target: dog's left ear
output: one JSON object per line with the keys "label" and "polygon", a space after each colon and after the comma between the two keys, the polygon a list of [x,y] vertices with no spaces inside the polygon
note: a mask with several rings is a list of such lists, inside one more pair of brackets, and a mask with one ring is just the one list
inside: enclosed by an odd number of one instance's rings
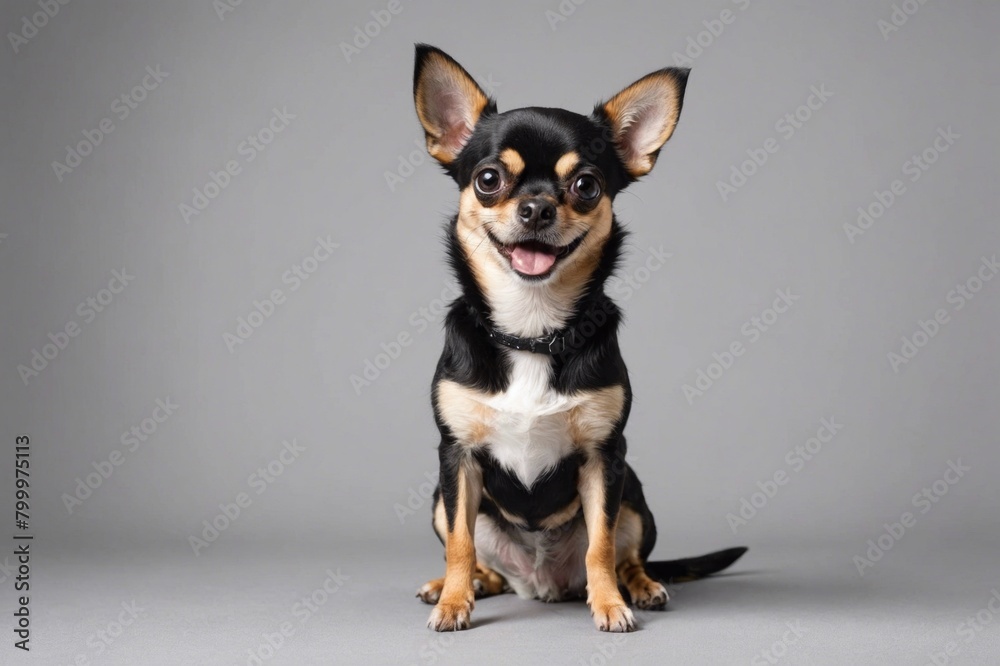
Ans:
{"label": "dog's left ear", "polygon": [[441,50],[425,44],[417,44],[414,77],[414,97],[417,114],[425,131],[428,152],[442,164],[447,165],[455,159],[465,145],[484,110],[495,105],[462,66]]}
{"label": "dog's left ear", "polygon": [[629,174],[635,179],[648,173],[653,167],[660,150],[672,134],[680,115],[689,69],[667,68],[652,73],[635,82],[595,109],[595,115],[603,119],[610,125],[619,155]]}

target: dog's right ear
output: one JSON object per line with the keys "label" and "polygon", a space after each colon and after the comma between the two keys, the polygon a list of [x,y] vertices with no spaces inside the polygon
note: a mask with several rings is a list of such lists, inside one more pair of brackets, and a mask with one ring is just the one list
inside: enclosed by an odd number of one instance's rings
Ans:
{"label": "dog's right ear", "polygon": [[414,77],[414,97],[417,114],[425,132],[428,152],[442,164],[448,165],[456,158],[469,139],[476,124],[485,109],[495,106],[464,68],[440,49],[424,44],[417,44]]}

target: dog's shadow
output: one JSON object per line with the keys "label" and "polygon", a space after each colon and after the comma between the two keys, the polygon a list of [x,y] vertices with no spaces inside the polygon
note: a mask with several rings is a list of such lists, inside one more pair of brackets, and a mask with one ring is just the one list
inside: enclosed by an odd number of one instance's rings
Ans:
{"label": "dog's shadow", "polygon": [[[670,600],[663,610],[643,610],[632,607],[637,620],[638,630],[667,618],[671,613],[682,612],[740,613],[746,611],[758,613],[771,611],[786,612],[793,607],[797,613],[823,609],[856,608],[875,594],[884,599],[886,590],[877,591],[864,581],[850,581],[831,579],[804,579],[801,575],[791,576],[779,569],[755,569],[745,571],[717,574],[696,581],[667,584]],[[509,593],[477,601],[477,610],[490,608],[473,622],[477,626],[484,626],[515,617],[522,619],[541,619],[554,613],[559,616],[589,615],[589,609],[583,599],[556,603],[548,603],[518,599]],[[513,606],[504,603],[502,609],[492,603],[506,598]]]}

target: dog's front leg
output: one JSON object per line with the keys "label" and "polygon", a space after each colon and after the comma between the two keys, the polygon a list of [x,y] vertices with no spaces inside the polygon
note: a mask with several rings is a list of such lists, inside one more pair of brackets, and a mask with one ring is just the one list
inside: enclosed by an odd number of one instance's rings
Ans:
{"label": "dog's front leg", "polygon": [[471,614],[474,604],[473,576],[476,570],[476,552],[474,542],[474,530],[482,493],[482,471],[468,453],[458,450],[457,444],[442,444],[440,452],[441,464],[440,483],[447,524],[445,544],[446,558],[446,569],[443,588],[439,599],[429,618],[428,626],[437,631],[461,630],[469,627]]}
{"label": "dog's front leg", "polygon": [[615,534],[624,482],[624,465],[619,455],[602,447],[591,452],[580,471],[578,489],[582,503],[589,541],[585,559],[587,580],[588,602],[596,626],[600,631],[626,632],[635,630],[635,621],[619,590],[617,583]]}

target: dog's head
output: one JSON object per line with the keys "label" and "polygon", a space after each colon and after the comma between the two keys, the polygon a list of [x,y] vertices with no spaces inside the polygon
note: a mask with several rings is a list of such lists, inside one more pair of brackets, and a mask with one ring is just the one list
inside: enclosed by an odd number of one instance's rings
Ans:
{"label": "dog's head", "polygon": [[428,151],[456,181],[461,191],[454,233],[473,277],[487,297],[498,292],[552,290],[574,301],[593,277],[616,226],[611,208],[615,197],[626,185],[651,171],[662,145],[669,139],[678,121],[688,72],[683,69],[661,69],[633,83],[587,116],[560,109],[531,107],[498,113],[496,104],[455,60],[435,47],[417,45],[413,92],[417,113],[425,132]]}

